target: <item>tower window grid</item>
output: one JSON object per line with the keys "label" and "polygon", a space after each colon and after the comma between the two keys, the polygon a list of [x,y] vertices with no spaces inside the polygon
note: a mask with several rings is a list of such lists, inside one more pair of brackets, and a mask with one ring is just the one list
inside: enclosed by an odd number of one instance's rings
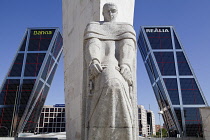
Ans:
{"label": "tower window grid", "polygon": [[207,106],[207,103],[203,94],[196,78],[195,77],[191,67],[182,46],[179,41],[175,32],[174,28],[171,26],[145,26],[142,27],[139,35],[138,44],[145,65],[157,100],[160,108],[164,112],[163,117],[170,135],[180,134],[183,136],[197,136],[201,135],[202,128],[198,108],[200,107]]}
{"label": "tower window grid", "polygon": [[[25,33],[24,37],[14,59],[7,75],[6,76],[1,88],[0,91],[0,136],[15,136],[19,133],[23,131],[23,129],[27,129],[27,131],[34,131],[40,113],[49,90],[54,74],[61,56],[62,50],[62,37],[58,29],[59,28],[28,28]],[[46,63],[47,59],[51,64],[52,62],[52,67],[48,67]],[[36,35],[35,32],[40,32]],[[8,128],[4,129],[1,128]]]}

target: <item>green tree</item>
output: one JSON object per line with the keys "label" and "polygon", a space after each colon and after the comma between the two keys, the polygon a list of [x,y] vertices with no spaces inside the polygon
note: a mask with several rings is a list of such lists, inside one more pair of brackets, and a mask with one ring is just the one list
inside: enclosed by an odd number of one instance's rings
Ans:
{"label": "green tree", "polygon": [[162,129],[162,137],[167,137],[167,130],[163,128],[159,129],[158,133],[157,131],[156,133],[156,137],[161,137],[161,129]]}

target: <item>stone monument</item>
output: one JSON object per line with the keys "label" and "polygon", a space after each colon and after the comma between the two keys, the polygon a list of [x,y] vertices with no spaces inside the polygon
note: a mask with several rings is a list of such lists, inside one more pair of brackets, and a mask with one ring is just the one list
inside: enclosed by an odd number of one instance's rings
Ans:
{"label": "stone monument", "polygon": [[[103,5],[108,2],[114,2],[118,7],[119,12],[116,20],[119,22],[127,22],[133,25],[133,20],[134,8],[135,0],[62,0],[63,25],[63,44],[64,48],[63,52],[64,58],[64,67],[65,89],[65,102],[66,124],[66,130],[67,140],[85,140],[85,125],[84,116],[83,105],[86,105],[83,93],[84,78],[83,74],[87,69],[85,60],[83,57],[84,51],[83,53],[84,48],[83,44],[84,32],[87,25],[89,23],[92,21],[103,21],[104,19],[102,13]],[[135,86],[135,82],[133,82],[134,88]],[[136,136],[138,131],[136,130]],[[136,90],[135,88],[132,90]],[[136,123],[137,125],[137,118]]]}
{"label": "stone monument", "polygon": [[200,107],[199,110],[201,115],[202,125],[203,132],[203,136],[205,139],[206,140],[210,140],[210,107]]}
{"label": "stone monument", "polygon": [[84,117],[86,132],[86,140],[136,140],[136,121],[135,121],[137,113],[135,85],[136,59],[136,38],[134,28],[128,23],[120,22],[116,22],[116,18],[118,14],[118,7],[113,3],[106,3],[103,7],[103,11],[104,21],[96,22],[90,22],[87,26],[84,33],[84,54],[85,64],[84,68],[86,68],[84,72],[84,87],[85,89],[83,95],[85,104],[84,106]]}

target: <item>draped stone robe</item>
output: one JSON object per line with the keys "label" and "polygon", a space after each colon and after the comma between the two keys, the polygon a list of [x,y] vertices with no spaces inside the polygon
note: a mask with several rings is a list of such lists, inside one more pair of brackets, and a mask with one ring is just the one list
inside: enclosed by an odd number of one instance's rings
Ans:
{"label": "draped stone robe", "polygon": [[[135,32],[130,24],[126,23],[104,22],[92,22],[87,25],[84,36],[84,44],[86,65],[90,66],[93,60],[97,60],[101,65],[103,70],[100,74],[93,78],[88,71],[87,77],[88,83],[88,93],[86,112],[86,120],[87,136],[88,140],[135,140],[136,135],[134,129],[134,117],[134,97],[133,82],[135,82],[135,67],[136,45],[136,41]],[[132,73],[132,83],[128,83],[125,79],[120,72],[120,65],[127,65]]]}

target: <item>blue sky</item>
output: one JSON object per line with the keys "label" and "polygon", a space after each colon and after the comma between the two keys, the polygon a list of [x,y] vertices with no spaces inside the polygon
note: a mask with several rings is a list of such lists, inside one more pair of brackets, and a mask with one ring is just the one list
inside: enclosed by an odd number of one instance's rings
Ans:
{"label": "blue sky", "polygon": [[[134,27],[138,35],[140,26],[147,25],[170,25],[174,26],[182,43],[193,68],[196,76],[208,102],[210,102],[210,25],[210,19],[209,15],[210,11],[210,0],[136,0],[134,19]],[[27,27],[59,27],[62,32],[62,7],[61,0],[38,0],[34,1],[30,0],[0,0],[0,28],[1,26],[0,35],[0,82],[1,84],[9,68]],[[137,59],[137,65],[138,103],[144,105],[146,109],[149,109],[149,104],[151,111],[152,109],[156,115],[158,111],[158,108],[153,91],[150,84],[148,76],[140,55],[138,50]],[[63,68],[63,59],[59,65],[47,99],[46,104],[64,103]]]}

